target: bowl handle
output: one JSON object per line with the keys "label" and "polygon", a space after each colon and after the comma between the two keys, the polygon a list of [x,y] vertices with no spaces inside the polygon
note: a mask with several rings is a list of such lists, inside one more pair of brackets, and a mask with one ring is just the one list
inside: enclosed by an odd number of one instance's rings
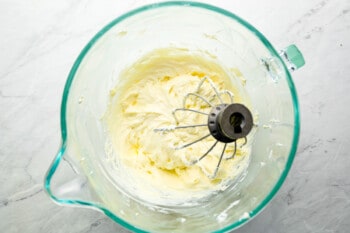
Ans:
{"label": "bowl handle", "polygon": [[296,45],[293,44],[281,50],[279,54],[282,59],[290,71],[294,71],[300,68],[305,65],[305,61],[303,56],[299,49],[298,49]]}

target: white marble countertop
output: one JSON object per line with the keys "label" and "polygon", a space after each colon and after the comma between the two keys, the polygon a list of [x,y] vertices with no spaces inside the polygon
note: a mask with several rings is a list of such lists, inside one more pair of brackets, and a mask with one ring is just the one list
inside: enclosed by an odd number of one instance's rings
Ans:
{"label": "white marble countertop", "polygon": [[[62,207],[53,203],[43,190],[43,181],[46,170],[53,159],[60,143],[59,114],[62,90],[68,73],[79,52],[92,36],[101,28],[120,14],[142,4],[155,1],[89,0],[66,0],[56,1],[34,0],[0,0],[0,112],[0,232],[91,233],[128,232],[101,213],[88,209]],[[300,101],[301,121],[300,143],[293,166],[283,186],[276,196],[263,212],[236,232],[280,233],[305,232],[322,233],[344,233],[350,230],[350,132],[350,58],[350,0],[296,0],[292,1],[268,0],[232,1],[220,0],[218,1],[204,1],[227,9],[237,14],[255,26],[279,49],[293,43],[297,44],[305,57],[307,65],[293,74]]]}

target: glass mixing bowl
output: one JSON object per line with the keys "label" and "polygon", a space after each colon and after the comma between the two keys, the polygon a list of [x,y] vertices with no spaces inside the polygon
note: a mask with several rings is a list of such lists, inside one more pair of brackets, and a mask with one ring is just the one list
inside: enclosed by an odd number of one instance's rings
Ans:
{"label": "glass mixing bowl", "polygon": [[[272,198],[281,186],[291,166],[297,147],[299,131],[299,118],[297,96],[289,71],[294,70],[304,65],[304,61],[298,49],[293,45],[277,52],[262,34],[244,20],[225,10],[207,4],[183,1],[176,1],[153,4],[136,9],[117,18],[97,33],[82,51],[73,66],[64,89],[61,111],[62,144],[58,153],[48,171],[45,180],[45,189],[53,200],[60,204],[76,205],[88,207],[102,211],[113,220],[126,228],[136,232],[226,232],[240,226],[258,214]],[[251,159],[244,178],[227,189],[196,206],[162,206],[149,204],[134,198],[126,193],[117,184],[114,177],[106,167],[105,160],[107,135],[101,121],[109,102],[109,91],[119,80],[119,73],[145,54],[155,49],[170,46],[187,49],[191,51],[203,51],[224,67],[237,68],[231,75],[240,78],[244,84],[244,90],[250,98],[253,114],[257,116],[255,136],[250,142],[252,147]]]}

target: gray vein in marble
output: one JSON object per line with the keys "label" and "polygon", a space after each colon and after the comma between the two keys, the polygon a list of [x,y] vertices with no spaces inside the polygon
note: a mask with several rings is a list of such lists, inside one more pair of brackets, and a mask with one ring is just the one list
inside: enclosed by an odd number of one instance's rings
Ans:
{"label": "gray vein in marble", "polygon": [[11,195],[5,199],[1,200],[0,201],[0,208],[6,206],[7,206],[14,202],[19,202],[25,200],[34,196],[42,192],[43,191],[43,187],[40,185],[36,185],[27,190],[21,191],[17,193]]}
{"label": "gray vein in marble", "polygon": [[0,89],[0,98],[25,98],[30,96],[27,95],[4,95]]}
{"label": "gray vein in marble", "polygon": [[310,9],[301,17],[294,23],[289,26],[288,29],[292,29],[294,27],[299,24],[303,24],[305,20],[313,16],[317,13],[321,11],[326,5],[330,0],[325,0],[318,3]]}
{"label": "gray vein in marble", "polygon": [[85,232],[85,233],[89,233],[94,231],[94,227],[95,228],[102,224],[104,222],[109,220],[105,217],[104,218],[100,218],[95,221],[92,223],[91,224],[89,227],[90,228],[86,231]]}

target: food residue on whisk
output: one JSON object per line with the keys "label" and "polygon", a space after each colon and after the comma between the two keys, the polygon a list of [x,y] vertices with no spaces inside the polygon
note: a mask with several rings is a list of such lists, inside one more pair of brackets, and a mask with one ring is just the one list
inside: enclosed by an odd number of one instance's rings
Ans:
{"label": "food residue on whisk", "polygon": [[[181,146],[194,141],[208,134],[208,127],[195,127],[172,130],[176,125],[195,125],[206,124],[209,116],[191,111],[178,111],[175,118],[173,111],[184,106],[201,112],[209,113],[211,108],[203,99],[187,94],[196,92],[202,97],[214,105],[219,103],[219,99],[209,82],[204,82],[197,91],[198,85],[204,77],[208,77],[221,93],[233,93],[234,102],[250,104],[236,84],[240,83],[213,59],[203,54],[175,48],[156,49],[119,74],[119,81],[110,93],[110,105],[104,117],[108,134],[114,153],[107,153],[108,160],[117,165],[115,172],[119,172],[120,184],[129,187],[123,187],[137,197],[154,203],[163,204],[168,201],[173,203],[182,202],[187,199],[202,198],[215,191],[221,190],[244,171],[248,165],[250,153],[249,146],[239,147],[243,142],[238,140],[236,153],[233,159],[223,159],[217,174],[214,179],[210,177],[214,172],[224,145],[220,143],[198,163],[193,163],[208,151],[216,140],[211,136],[207,137],[192,145],[183,148]],[[231,157],[235,150],[234,145],[228,144],[225,150],[225,158]],[[226,102],[231,101],[232,96],[223,94],[221,98]],[[157,132],[159,128],[168,129]],[[173,148],[182,148],[177,150]]]}

